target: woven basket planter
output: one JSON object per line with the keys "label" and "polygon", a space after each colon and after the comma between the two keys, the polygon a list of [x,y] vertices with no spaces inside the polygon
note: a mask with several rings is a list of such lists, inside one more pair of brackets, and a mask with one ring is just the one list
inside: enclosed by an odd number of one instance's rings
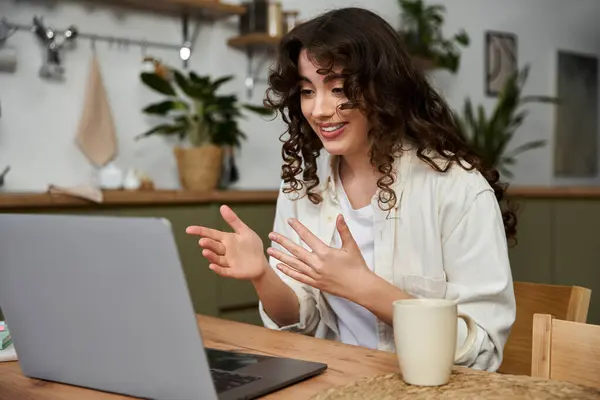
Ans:
{"label": "woven basket planter", "polygon": [[222,167],[223,151],[221,147],[213,145],[201,145],[203,146],[189,148],[175,147],[173,151],[177,162],[180,182],[183,189],[191,191],[211,191],[216,189],[221,176]]}

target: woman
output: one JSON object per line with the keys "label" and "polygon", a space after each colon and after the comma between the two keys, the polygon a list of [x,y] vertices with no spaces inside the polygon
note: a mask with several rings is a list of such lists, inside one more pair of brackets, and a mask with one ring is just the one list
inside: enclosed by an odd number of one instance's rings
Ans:
{"label": "woman", "polygon": [[[197,226],[188,227],[187,233],[200,236],[199,244],[213,271],[222,276],[252,281],[260,300],[260,312],[265,326],[394,352],[392,306],[394,300],[415,297],[457,299],[459,311],[472,317],[478,325],[477,342],[468,355],[457,364],[493,371],[501,364],[503,348],[515,317],[515,305],[506,239],[514,234],[515,218],[509,211],[502,212],[498,203],[504,193],[496,171],[487,168],[461,138],[447,105],[415,68],[394,28],[372,12],[357,8],[334,10],[298,26],[281,40],[276,68],[271,72],[266,103],[279,111],[288,127],[283,147],[282,183],[267,261],[260,238],[225,205],[220,211],[235,232],[227,233]],[[459,342],[466,337],[466,326],[459,325]]]}

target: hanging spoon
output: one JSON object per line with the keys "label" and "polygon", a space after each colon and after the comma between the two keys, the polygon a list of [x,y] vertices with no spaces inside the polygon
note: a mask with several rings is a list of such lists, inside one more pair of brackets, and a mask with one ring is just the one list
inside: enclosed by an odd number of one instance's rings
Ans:
{"label": "hanging spoon", "polygon": [[4,179],[7,174],[10,170],[10,166],[6,166],[4,170],[0,175],[0,187],[3,186],[4,182]]}

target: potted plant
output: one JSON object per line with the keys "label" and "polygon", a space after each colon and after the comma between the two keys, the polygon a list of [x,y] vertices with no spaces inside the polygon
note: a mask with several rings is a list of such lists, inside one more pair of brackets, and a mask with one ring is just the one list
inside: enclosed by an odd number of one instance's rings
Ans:
{"label": "potted plant", "polygon": [[228,157],[233,158],[233,148],[240,147],[241,141],[247,137],[239,128],[238,121],[243,116],[242,109],[262,115],[271,115],[272,111],[266,107],[239,103],[236,95],[221,95],[216,92],[225,83],[231,80],[234,76],[224,76],[214,79],[209,76],[201,76],[193,72],[185,74],[173,68],[162,67],[151,72],[141,72],[141,81],[150,88],[167,98],[149,105],[142,110],[146,114],[165,118],[170,121],[158,125],[136,137],[136,141],[156,134],[177,136],[182,141],[187,140],[190,146],[177,145],[174,149],[181,184],[184,189],[202,191],[214,190],[218,185],[222,172],[224,152],[229,152]]}
{"label": "potted plant", "polygon": [[426,6],[422,0],[398,0],[402,11],[402,27],[401,31],[409,52],[415,57],[415,62],[420,68],[427,69],[435,67],[448,70],[454,73],[458,70],[460,63],[460,51],[458,45],[468,46],[470,40],[468,34],[462,30],[449,39],[444,38],[441,30],[444,20],[445,7],[441,5],[434,5]]}
{"label": "potted plant", "polygon": [[526,151],[541,147],[546,144],[546,140],[536,140],[527,142],[515,148],[510,153],[505,153],[508,145],[515,135],[516,131],[526,118],[528,111],[519,109],[524,105],[531,102],[552,103],[559,103],[557,98],[546,96],[530,95],[522,96],[523,87],[527,79],[529,71],[529,66],[525,66],[521,71],[516,71],[509,77],[504,85],[495,108],[488,118],[484,106],[478,105],[476,114],[469,98],[465,100],[463,115],[456,118],[462,134],[465,139],[482,157],[486,166],[496,168],[504,175],[510,179],[514,176],[507,167],[516,163],[516,156]]}

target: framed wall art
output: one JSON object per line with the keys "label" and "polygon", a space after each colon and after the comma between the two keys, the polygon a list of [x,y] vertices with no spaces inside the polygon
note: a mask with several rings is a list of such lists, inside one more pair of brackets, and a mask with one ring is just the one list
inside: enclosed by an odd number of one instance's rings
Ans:
{"label": "framed wall art", "polygon": [[518,60],[517,35],[505,32],[487,31],[485,41],[485,91],[488,96],[497,96],[503,88],[507,78],[511,76],[518,68]]}
{"label": "framed wall art", "polygon": [[599,153],[598,148],[598,113],[599,103],[598,99],[599,81],[597,56],[592,54],[582,54],[569,51],[559,50],[557,56],[557,95],[561,105],[557,108],[554,147],[554,173],[556,177],[567,178],[597,178]]}

